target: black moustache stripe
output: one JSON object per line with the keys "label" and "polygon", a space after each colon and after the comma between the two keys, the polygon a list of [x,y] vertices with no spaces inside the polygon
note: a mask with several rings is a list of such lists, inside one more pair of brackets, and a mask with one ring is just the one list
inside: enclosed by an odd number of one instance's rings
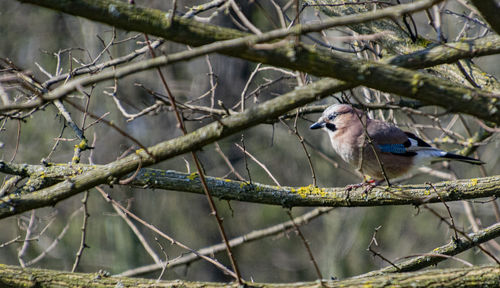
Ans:
{"label": "black moustache stripe", "polygon": [[336,131],[336,126],[334,124],[330,123],[326,123],[325,127],[329,130],[333,132]]}

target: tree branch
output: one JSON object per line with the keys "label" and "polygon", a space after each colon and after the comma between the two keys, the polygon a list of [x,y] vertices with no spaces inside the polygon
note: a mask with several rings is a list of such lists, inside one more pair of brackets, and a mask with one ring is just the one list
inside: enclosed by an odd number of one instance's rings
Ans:
{"label": "tree branch", "polygon": [[[343,187],[331,188],[320,188],[311,186],[299,187],[283,187],[211,177],[206,177],[208,187],[214,197],[226,200],[233,200],[290,207],[303,206],[351,207],[364,206],[403,205],[420,205],[426,203],[438,203],[444,201],[454,201],[481,198],[493,196],[500,197],[500,175],[489,177],[457,180],[435,183],[431,186],[427,184],[413,184],[390,187],[375,186],[369,194],[364,193],[363,187],[349,191]],[[136,176],[128,185],[141,188],[171,190],[203,194],[203,190],[197,173],[188,174],[169,170],[151,169],[141,169]],[[90,174],[99,173],[106,170],[111,164],[101,166],[80,164],[71,166],[60,164],[46,168],[44,172],[38,172],[44,168],[38,165],[14,164],[0,162],[0,172],[18,175],[27,171],[37,171],[33,176],[38,177],[43,173],[44,177],[54,182],[58,179],[64,179],[79,173]],[[30,206],[38,203],[43,206],[53,205],[59,201],[59,191],[50,187],[45,189],[43,196],[38,195],[40,191],[18,195],[8,195],[0,199],[0,203],[15,203],[14,212],[0,206],[0,218],[2,218],[28,210]],[[15,173],[8,171],[21,171]]]}
{"label": "tree branch", "polygon": [[[396,55],[403,55],[415,53],[430,45],[436,45],[430,40],[417,35],[417,41],[413,42],[407,31],[393,19],[379,19],[381,20],[348,25],[349,28],[360,34],[375,34],[389,31],[393,33],[385,33],[383,38],[376,42],[391,54]],[[358,5],[339,0],[304,0],[310,5],[318,6],[320,11],[331,17],[341,17],[347,15],[357,15],[360,13],[365,13],[372,10],[373,5],[369,4]],[[493,77],[483,71],[473,63],[468,63],[468,72],[478,85],[483,89],[497,93],[500,93],[500,83]],[[448,79],[456,83],[463,83],[467,81],[456,65],[443,65],[431,68],[432,73],[436,74],[442,78]]]}
{"label": "tree branch", "polygon": [[449,243],[424,254],[402,262],[396,263],[399,270],[392,266],[385,267],[385,268],[357,276],[355,278],[368,277],[389,273],[406,272],[415,271],[434,265],[447,259],[441,255],[453,256],[463,252],[471,248],[495,238],[500,236],[500,223],[495,224],[473,233],[468,234],[469,239],[473,239],[471,241],[465,238],[456,239],[452,239]]}
{"label": "tree branch", "polygon": [[390,57],[382,58],[381,62],[384,63],[412,69],[419,69],[449,63],[453,63],[461,59],[470,58],[481,56],[491,55],[500,53],[500,36],[496,35],[490,36],[473,40],[463,40],[463,41],[447,43],[442,45],[435,45],[431,47],[416,51],[412,53]]}
{"label": "tree branch", "polygon": [[[269,41],[291,35],[300,34],[304,31],[315,31],[314,24],[294,26],[291,30],[276,30],[258,35],[247,36],[239,39],[239,44],[221,49],[216,52],[249,60],[306,72],[319,76],[331,77],[350,82],[340,84],[354,86],[362,85],[383,91],[420,100],[426,103],[445,107],[451,112],[464,112],[500,124],[500,102],[492,95],[484,91],[462,87],[444,80],[418,72],[411,71],[389,65],[359,60],[352,57],[310,46],[291,43],[279,44],[274,50],[250,48],[253,44]],[[176,17],[166,17],[164,12],[152,9],[136,8],[121,2],[93,0],[76,0],[69,3],[53,0],[22,0],[32,3],[110,24],[123,29],[139,31],[195,46],[219,40],[227,39],[239,34],[233,30],[222,28]],[[398,6],[381,10],[376,12],[387,16],[389,12],[383,10],[399,11],[390,15],[401,15],[408,12],[408,6],[398,4]],[[356,22],[353,20],[345,21],[339,20],[335,25]],[[364,14],[355,16],[362,18],[367,16]],[[419,9],[424,9],[426,5],[420,5]],[[433,1],[424,1],[428,4],[433,4]],[[225,41],[218,44],[224,47]],[[328,26],[317,26],[322,29]]]}
{"label": "tree branch", "polygon": [[[439,203],[443,201],[454,201],[481,198],[493,196],[500,196],[500,175],[482,178],[464,179],[434,183],[433,184],[438,194],[428,184],[413,184],[390,187],[381,186],[375,188],[368,194],[364,193],[363,187],[349,191],[345,187],[327,188],[320,188],[311,186],[299,187],[281,187],[262,184],[253,182],[250,184],[246,182],[212,177],[207,177],[207,183],[214,196],[224,200],[233,200],[283,206],[284,207],[309,206],[348,207],[367,206],[400,205],[419,205],[425,203]],[[140,171],[138,177],[130,184],[137,187],[181,191],[202,194],[203,190],[196,173],[188,174],[172,171],[149,169]]]}
{"label": "tree branch", "polygon": [[[270,288],[287,287],[374,287],[387,287],[387,282],[396,287],[474,287],[479,285],[483,287],[498,287],[500,283],[500,267],[494,266],[473,267],[450,269],[437,269],[420,272],[391,274],[358,279],[348,279],[340,281],[308,282],[290,283],[265,283],[245,282],[245,286],[252,287]],[[180,280],[168,281],[160,281],[149,279],[118,277],[111,277],[102,273],[73,273],[50,270],[30,268],[21,268],[16,266],[0,265],[0,285],[8,287],[107,287],[205,287],[238,287],[239,283],[192,282]]]}

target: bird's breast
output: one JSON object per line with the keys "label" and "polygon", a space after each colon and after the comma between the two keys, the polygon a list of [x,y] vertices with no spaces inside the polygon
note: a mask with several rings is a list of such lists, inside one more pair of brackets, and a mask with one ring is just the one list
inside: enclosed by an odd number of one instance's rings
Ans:
{"label": "bird's breast", "polygon": [[356,157],[358,153],[356,153],[360,146],[358,142],[353,140],[352,142],[353,138],[342,137],[341,131],[338,130],[330,134],[330,138],[332,147],[337,154],[346,162],[350,164],[356,161],[357,157]]}

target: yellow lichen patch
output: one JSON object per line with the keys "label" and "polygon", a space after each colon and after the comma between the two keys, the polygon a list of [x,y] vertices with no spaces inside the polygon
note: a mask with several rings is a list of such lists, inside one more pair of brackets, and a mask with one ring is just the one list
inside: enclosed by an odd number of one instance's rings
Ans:
{"label": "yellow lichen patch", "polygon": [[429,45],[433,43],[433,42],[427,39],[419,37],[417,40],[417,44],[423,46],[423,47],[427,47]]}
{"label": "yellow lichen patch", "polygon": [[416,94],[418,92],[418,88],[422,85],[421,81],[420,76],[419,74],[414,74],[414,75],[411,82],[412,92],[412,94]]}
{"label": "yellow lichen patch", "polygon": [[136,154],[140,154],[140,153],[144,152],[144,148],[143,150],[142,148],[135,151]]}
{"label": "yellow lichen patch", "polygon": [[297,189],[297,193],[303,198],[305,198],[309,192],[308,186],[306,187],[301,187]]}
{"label": "yellow lichen patch", "polygon": [[466,142],[466,143],[468,147],[472,147],[475,141],[473,138],[468,138]]}
{"label": "yellow lichen patch", "polygon": [[88,143],[86,139],[83,139],[79,144],[75,145],[75,149],[78,148],[82,150],[84,150],[88,148]]}
{"label": "yellow lichen patch", "polygon": [[429,187],[428,189],[427,187],[424,193],[424,195],[426,195],[427,196],[431,194]]}
{"label": "yellow lichen patch", "polygon": [[298,189],[292,188],[291,187],[290,192],[299,194],[302,198],[304,198],[308,195],[320,195],[321,197],[325,197],[327,194],[325,188],[319,188],[312,185],[307,186],[299,187]]}
{"label": "yellow lichen patch", "polygon": [[187,176],[188,179],[193,180],[198,177],[198,173],[196,172],[191,173],[189,176]]}
{"label": "yellow lichen patch", "polygon": [[476,186],[478,183],[478,179],[476,178],[474,178],[470,180],[470,182],[469,187]]}

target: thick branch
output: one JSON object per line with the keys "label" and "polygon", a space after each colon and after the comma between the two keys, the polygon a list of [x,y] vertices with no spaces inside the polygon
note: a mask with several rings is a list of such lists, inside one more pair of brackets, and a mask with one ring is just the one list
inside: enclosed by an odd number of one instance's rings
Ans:
{"label": "thick branch", "polygon": [[[4,106],[0,106],[0,111],[6,111],[14,109],[25,109],[34,108],[40,105],[44,101],[49,101],[62,98],[70,93],[75,91],[80,87],[87,86],[108,80],[121,78],[134,73],[168,64],[172,64],[181,61],[185,61],[208,53],[220,51],[232,47],[234,48],[246,46],[248,39],[255,39],[252,37],[246,37],[237,39],[218,42],[200,47],[194,49],[131,64],[122,67],[111,71],[104,72],[94,75],[73,80],[43,96],[43,98],[38,98],[27,103],[16,103]],[[450,63],[460,59],[472,57],[480,55],[488,55],[500,52],[500,36],[495,36],[476,40],[451,43],[426,49],[410,54],[386,58],[382,62],[387,64],[416,69],[446,63]],[[353,85],[346,86],[345,82],[336,82],[340,84],[332,93],[357,86]],[[44,89],[41,87],[34,87],[43,93]],[[416,83],[420,83],[417,76]]]}
{"label": "thick branch", "polygon": [[[244,286],[253,287],[298,287],[387,287],[388,282],[393,287],[495,287],[500,286],[500,267],[483,266],[485,267],[475,267],[452,269],[438,269],[421,272],[393,274],[357,279],[350,279],[339,281],[308,282],[292,283],[262,283],[246,282]],[[0,286],[11,287],[106,287],[207,287],[238,287],[238,283],[191,282],[179,280],[169,281],[158,281],[149,279],[118,277],[111,277],[96,273],[73,273],[50,270],[29,268],[22,269],[16,266],[0,265]]]}
{"label": "thick branch", "polygon": [[383,58],[381,62],[402,67],[413,69],[419,69],[449,63],[453,63],[461,59],[479,56],[491,55],[500,53],[500,37],[497,35],[490,36],[474,40],[448,43],[441,45],[437,45],[411,53],[397,56]]}
{"label": "thick branch", "polygon": [[[388,54],[401,55],[416,53],[433,42],[418,36],[417,42],[413,42],[405,28],[393,19],[379,19],[381,20],[348,25],[349,28],[360,34],[375,34],[390,31],[393,33],[385,33],[383,38],[377,41],[384,49]],[[343,17],[341,16],[363,13],[373,10],[373,4],[355,5],[346,5],[346,1],[336,0],[304,0],[310,5],[318,5],[320,10],[327,15],[333,17]],[[467,71],[477,84],[483,89],[498,93],[500,90],[500,83],[490,75],[482,70],[473,63],[467,63]],[[467,80],[459,69],[457,65],[442,65],[431,68],[432,73],[437,75],[442,78],[448,79],[456,83],[467,83]]]}
{"label": "thick branch", "polygon": [[[17,0],[61,11],[70,14],[83,17],[118,27],[126,30],[146,32],[180,43],[198,46],[218,41],[241,37],[249,34],[239,31],[190,20],[176,15],[172,18],[169,12],[130,5],[120,1],[86,0],[73,0],[69,2],[56,0]],[[421,0],[415,3],[400,5],[386,9],[338,18],[333,18],[314,24],[297,25],[288,29],[278,29],[281,38],[287,36],[319,31],[338,26],[349,25],[391,17],[397,17],[409,13],[426,9],[444,0]],[[144,31],[140,29],[146,29],[151,31]]]}
{"label": "thick branch", "polygon": [[[143,167],[190,151],[198,149],[205,145],[244,129],[276,117],[290,110],[331,94],[354,86],[340,81],[325,79],[303,88],[298,89],[239,114],[231,116],[203,127],[188,135],[161,143],[149,149],[154,159],[143,153],[142,158],[137,155],[133,155],[102,167],[82,174],[79,173],[54,186],[22,196],[23,202],[17,203],[21,196],[13,195],[1,199],[0,212],[2,218],[36,208],[52,205],[75,194],[103,183],[113,183],[115,179],[133,171],[142,162]],[[500,120],[500,109],[495,110],[497,106],[487,105],[489,101],[482,98],[478,99],[467,99],[470,95],[466,93],[459,97],[464,97],[466,101],[458,101],[444,91],[437,96],[431,93],[424,94],[427,81],[431,82],[439,90],[448,85],[439,86],[443,83],[424,75],[421,79],[419,75],[412,72],[401,68],[403,74],[394,76],[392,80],[404,84],[398,88],[403,89],[405,83],[410,85],[406,90],[416,90],[425,98],[433,97],[429,102],[440,101],[448,106],[452,103],[456,103],[457,110],[468,111],[469,107],[489,120]],[[350,63],[361,70],[353,74],[356,78],[369,77],[390,66],[373,63],[355,61],[345,56],[339,56],[339,63],[334,63],[333,67],[343,66],[340,69],[348,69]],[[313,48],[303,47],[285,51],[295,51],[294,65],[303,62],[306,67],[308,60],[298,56],[310,55],[312,60],[319,62],[322,69],[331,65],[325,65],[327,59],[333,60],[326,52],[316,53]],[[164,18],[158,19],[158,15],[165,15],[155,10],[147,10],[152,20],[143,25],[149,28],[156,20],[163,24]],[[259,57],[259,53],[270,54],[267,50],[255,50],[247,49],[247,54]],[[280,54],[282,50],[278,49],[276,56],[283,57],[290,65],[289,56]],[[496,113],[491,116],[485,107],[492,109]],[[163,58],[159,57],[149,61],[161,61]],[[399,70],[393,67],[391,71],[398,74]],[[77,0],[71,3],[86,3],[85,1]],[[168,36],[174,32],[166,28]],[[112,2],[118,5],[125,5],[118,2]],[[53,1],[59,3],[67,3],[63,1]],[[110,13],[107,9],[101,13]],[[129,21],[139,21],[134,18]]]}
{"label": "thick branch", "polygon": [[371,277],[375,275],[381,275],[387,273],[406,272],[415,271],[434,265],[448,259],[442,255],[449,256],[453,256],[463,252],[471,248],[495,238],[500,236],[500,223],[496,223],[477,232],[468,234],[468,237],[473,241],[463,238],[457,240],[453,239],[447,244],[434,249],[433,250],[422,255],[396,264],[399,270],[392,266],[388,266],[382,269],[373,271],[356,277]]}
{"label": "thick branch", "polygon": [[[246,45],[232,46],[217,52],[249,60],[306,72],[319,76],[333,77],[350,83],[350,87],[361,85],[387,92],[420,100],[426,103],[446,107],[451,112],[464,112],[500,124],[500,103],[489,94],[478,89],[470,89],[424,74],[388,65],[359,60],[339,53],[334,53],[306,45],[294,45],[293,43],[277,44],[274,49],[264,49],[248,48],[250,44],[266,41],[305,31],[315,31],[307,25],[293,28],[292,33],[288,30],[277,30],[258,35],[245,37],[241,39]],[[85,17],[121,28],[139,31],[191,45],[199,45],[218,40],[230,38],[237,33],[232,30],[199,23],[189,20],[174,17],[172,22],[169,21],[170,17],[165,17],[165,13],[157,10],[136,8],[121,2],[93,0],[79,0],[71,1],[71,5],[64,1],[46,0],[24,0],[29,2]]]}
{"label": "thick branch", "polygon": [[[208,187],[214,197],[226,200],[234,200],[284,206],[284,207],[307,206],[318,206],[341,207],[395,205],[419,205],[425,203],[435,203],[443,201],[452,201],[481,198],[492,196],[500,196],[500,176],[441,182],[432,184],[436,191],[428,184],[414,184],[389,187],[375,187],[369,194],[363,193],[363,187],[350,191],[343,188],[320,188],[311,186],[299,187],[282,187],[238,181],[207,176],[206,179]],[[141,169],[133,181],[126,184],[141,188],[172,190],[203,194],[203,189],[199,180],[197,173],[188,174],[169,170],[149,169]],[[18,175],[22,175],[31,171],[37,171],[31,174],[38,178],[42,174],[45,179],[61,180],[76,174],[85,172],[89,174],[105,170],[107,166],[89,165],[80,164],[76,166],[58,165],[45,168],[39,165],[11,164],[0,162],[0,172]],[[15,198],[17,210],[29,204],[33,201],[42,202],[55,197],[59,194],[57,190],[53,190],[49,193],[44,193],[43,197],[35,196],[38,192],[15,196],[7,196],[3,200]],[[4,217],[6,212],[0,209],[0,218]]]}
{"label": "thick branch", "polygon": [[[363,187],[348,192],[344,187],[336,188],[320,188],[311,186],[299,187],[282,187],[237,181],[212,177],[207,177],[207,183],[214,197],[226,200],[234,200],[284,206],[284,207],[307,206],[318,206],[341,207],[396,205],[419,205],[425,203],[436,203],[441,202],[440,198],[445,201],[452,201],[481,198],[492,196],[500,196],[500,176],[492,176],[483,178],[465,179],[441,182],[433,184],[438,193],[437,195],[429,184],[413,184],[390,187],[376,187],[368,194],[364,193]],[[190,192],[203,194],[200,182],[196,174],[188,174],[171,171],[148,169],[140,172],[133,185],[140,187]]]}

